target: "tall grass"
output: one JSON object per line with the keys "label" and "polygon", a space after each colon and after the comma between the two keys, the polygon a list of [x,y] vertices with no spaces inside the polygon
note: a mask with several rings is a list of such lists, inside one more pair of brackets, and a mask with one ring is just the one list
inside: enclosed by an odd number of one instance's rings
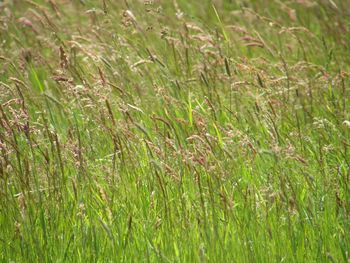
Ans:
{"label": "tall grass", "polygon": [[350,4],[349,0],[235,1],[125,1],[6,0],[0,4],[0,256],[3,262],[310,262],[350,262],[350,88]]}

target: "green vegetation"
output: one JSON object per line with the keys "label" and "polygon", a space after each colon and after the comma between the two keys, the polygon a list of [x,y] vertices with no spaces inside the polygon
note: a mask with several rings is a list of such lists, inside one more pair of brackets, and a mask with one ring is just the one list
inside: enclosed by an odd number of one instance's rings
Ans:
{"label": "green vegetation", "polygon": [[1,262],[350,262],[350,1],[346,0],[230,0],[174,1],[54,0],[4,0],[0,5],[0,256]]}

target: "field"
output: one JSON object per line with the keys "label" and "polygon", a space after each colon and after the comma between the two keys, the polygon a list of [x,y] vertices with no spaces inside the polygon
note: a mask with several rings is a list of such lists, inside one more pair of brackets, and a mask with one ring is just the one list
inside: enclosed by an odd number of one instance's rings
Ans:
{"label": "field", "polygon": [[350,262],[350,0],[204,0],[200,1],[176,0],[0,0],[0,262]]}

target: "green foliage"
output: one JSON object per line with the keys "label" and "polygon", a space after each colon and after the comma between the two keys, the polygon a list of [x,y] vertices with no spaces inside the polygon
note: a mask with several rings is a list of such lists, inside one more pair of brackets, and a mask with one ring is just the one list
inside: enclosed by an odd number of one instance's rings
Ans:
{"label": "green foliage", "polygon": [[350,99],[350,16],[348,0],[236,1],[127,1],[97,0],[71,1],[55,0],[15,1],[5,0],[0,7],[0,259],[5,262],[335,262],[350,262]]}

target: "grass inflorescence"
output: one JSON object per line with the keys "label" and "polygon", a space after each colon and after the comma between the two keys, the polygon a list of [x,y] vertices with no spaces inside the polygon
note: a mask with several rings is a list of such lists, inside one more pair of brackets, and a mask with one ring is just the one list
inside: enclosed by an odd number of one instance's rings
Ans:
{"label": "grass inflorescence", "polygon": [[3,262],[310,262],[350,262],[350,13],[348,0],[234,1],[212,0],[195,1],[31,0],[4,0],[0,6],[0,257]]}

